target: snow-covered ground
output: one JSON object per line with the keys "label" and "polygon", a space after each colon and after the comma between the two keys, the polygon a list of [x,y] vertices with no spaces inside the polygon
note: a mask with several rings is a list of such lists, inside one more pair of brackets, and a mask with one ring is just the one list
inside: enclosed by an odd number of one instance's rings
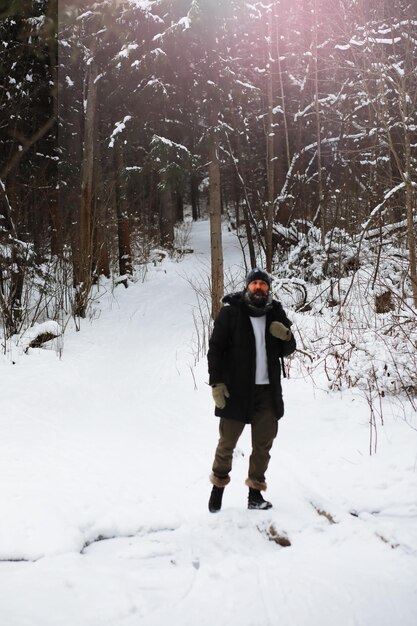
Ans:
{"label": "snow-covered ground", "polygon": [[[94,306],[96,319],[83,321],[80,333],[68,326],[61,360],[53,349],[30,349],[26,355],[21,346],[1,357],[0,460],[0,624],[6,626],[277,626],[415,626],[417,620],[417,419],[412,415],[405,416],[387,403],[384,407],[384,426],[377,424],[378,452],[369,456],[369,408],[360,394],[329,394],[316,383],[297,374],[296,362],[284,384],[286,415],[281,421],[268,475],[268,498],[275,504],[271,511],[247,511],[245,479],[250,441],[246,430],[236,452],[232,481],[225,494],[223,511],[215,515],[208,513],[209,475],[218,433],[204,359],[195,364],[194,292],[188,279],[198,280],[208,269],[208,224],[202,221],[194,225],[191,244],[195,251],[179,263],[170,259],[150,268],[144,282],[104,292]],[[242,276],[240,247],[232,234],[225,231],[226,262],[233,274]],[[295,332],[309,332],[307,319]]]}

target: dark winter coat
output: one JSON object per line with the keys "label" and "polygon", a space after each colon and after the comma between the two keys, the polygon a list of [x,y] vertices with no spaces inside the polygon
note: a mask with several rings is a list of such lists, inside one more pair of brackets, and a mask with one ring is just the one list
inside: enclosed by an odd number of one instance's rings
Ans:
{"label": "dark winter coat", "polygon": [[[225,409],[215,409],[215,414],[220,417],[234,419],[250,424],[254,401],[256,362],[256,344],[248,307],[244,299],[244,291],[223,297],[223,301],[227,306],[223,307],[215,321],[213,332],[209,341],[208,362],[210,384],[225,383],[231,396],[226,401]],[[297,345],[293,336],[288,342],[274,338],[268,330],[272,320],[281,322],[288,327],[292,326],[280,303],[273,299],[271,308],[267,311],[265,334],[269,381],[272,388],[277,420],[281,418],[284,412],[281,383],[281,358],[294,352]]]}

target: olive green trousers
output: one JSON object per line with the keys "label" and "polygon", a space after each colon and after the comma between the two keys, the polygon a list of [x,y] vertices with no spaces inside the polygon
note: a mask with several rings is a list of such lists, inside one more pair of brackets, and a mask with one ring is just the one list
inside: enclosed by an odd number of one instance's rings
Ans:
{"label": "olive green trousers", "polygon": [[[265,474],[270,460],[270,451],[278,431],[278,424],[273,405],[270,385],[256,385],[255,390],[255,397],[254,408],[249,426],[251,427],[252,450],[249,460],[248,478],[245,483],[250,487],[261,490],[266,490]],[[233,454],[238,441],[246,425],[245,423],[233,419],[221,418],[219,426],[220,437],[216,449],[211,478],[212,483],[220,487],[227,485],[230,480],[229,475],[232,468]]]}

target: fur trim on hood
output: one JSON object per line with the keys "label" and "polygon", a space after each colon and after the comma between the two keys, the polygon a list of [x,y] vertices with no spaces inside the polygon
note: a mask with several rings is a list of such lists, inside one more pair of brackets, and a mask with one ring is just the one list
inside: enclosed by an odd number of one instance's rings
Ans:
{"label": "fur trim on hood", "polygon": [[229,294],[226,294],[222,299],[222,303],[232,305],[238,305],[238,304],[243,302],[244,295],[244,291],[241,291],[237,292],[233,292]]}
{"label": "fur trim on hood", "polygon": [[247,309],[250,315],[257,317],[264,315],[273,308],[276,303],[273,299],[272,293],[269,291],[265,304],[262,306],[257,306],[252,304],[248,296],[248,292],[246,290],[239,292],[234,292],[230,294],[225,295],[222,300],[223,303],[233,306],[239,306],[244,305]]}

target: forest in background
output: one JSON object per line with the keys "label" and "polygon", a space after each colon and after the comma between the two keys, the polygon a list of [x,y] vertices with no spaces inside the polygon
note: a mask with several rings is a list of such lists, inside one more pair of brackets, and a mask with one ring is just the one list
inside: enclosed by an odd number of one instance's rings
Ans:
{"label": "forest in background", "polygon": [[396,315],[395,327],[407,325],[407,342],[416,328],[417,289],[416,258],[417,118],[417,3],[413,0],[280,0],[250,3],[242,0],[105,0],[99,1],[16,0],[0,3],[1,30],[0,157],[0,323],[5,341],[39,320],[86,316],[93,288],[104,277],[127,287],[136,270],[164,255],[181,255],[187,247],[187,221],[210,217],[212,253],[210,289],[213,316],[218,311],[224,288],[221,224],[225,222],[240,236],[243,266],[261,263],[275,276],[291,280],[297,311],[314,311],[317,285],[325,305],[341,312],[352,287],[340,286],[370,264],[367,283],[376,313]]}

